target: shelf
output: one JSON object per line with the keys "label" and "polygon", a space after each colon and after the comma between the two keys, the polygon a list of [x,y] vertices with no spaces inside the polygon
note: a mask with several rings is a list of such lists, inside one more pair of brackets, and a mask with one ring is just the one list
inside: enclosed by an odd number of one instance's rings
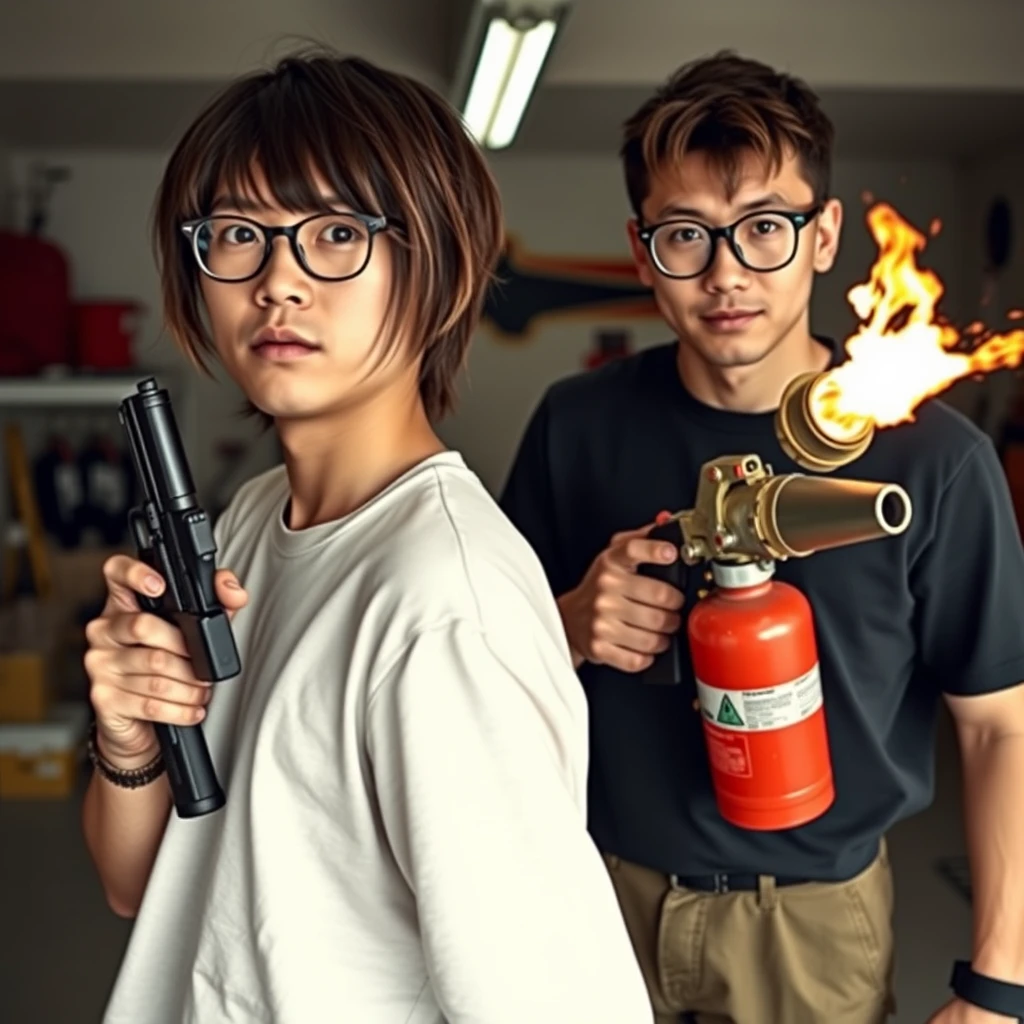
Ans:
{"label": "shelf", "polygon": [[86,376],[14,378],[0,378],[0,411],[12,408],[66,407],[114,407],[135,391],[137,383],[148,375],[146,370],[140,369],[130,374]]}

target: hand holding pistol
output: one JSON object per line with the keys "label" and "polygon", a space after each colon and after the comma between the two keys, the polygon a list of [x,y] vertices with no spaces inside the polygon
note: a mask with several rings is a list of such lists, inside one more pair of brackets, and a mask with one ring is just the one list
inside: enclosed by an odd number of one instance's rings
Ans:
{"label": "hand holding pistol", "polygon": [[[200,693],[194,684],[219,682],[237,675],[241,667],[227,609],[218,592],[215,564],[216,548],[209,519],[198,503],[168,394],[154,379],[146,379],[118,410],[128,440],[142,498],[129,517],[140,561],[159,578],[159,596],[141,586],[147,572],[130,560],[109,567],[107,574],[111,597],[103,615],[90,628],[90,644],[97,649],[119,648],[117,655],[93,655],[93,704],[117,705],[124,719],[129,694],[142,687],[128,679],[149,678],[149,692],[164,699],[143,698],[136,711],[160,711],[151,718],[161,750],[178,816],[195,817],[217,810],[226,803],[201,728],[194,713],[171,710],[170,705],[194,705]],[[126,623],[124,610],[133,596],[141,611]],[[120,686],[109,685],[112,674],[123,680]],[[139,642],[152,650],[137,653]],[[109,696],[113,689],[120,695],[114,701]]]}

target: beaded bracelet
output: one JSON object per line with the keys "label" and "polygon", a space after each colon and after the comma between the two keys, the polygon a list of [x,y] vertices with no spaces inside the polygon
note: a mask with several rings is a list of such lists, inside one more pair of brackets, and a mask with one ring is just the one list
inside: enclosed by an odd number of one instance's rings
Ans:
{"label": "beaded bracelet", "polygon": [[97,723],[93,721],[89,734],[87,752],[90,761],[98,772],[108,781],[121,788],[134,789],[148,785],[157,779],[165,772],[166,768],[162,753],[158,753],[152,761],[138,768],[130,769],[120,769],[108,762],[99,751],[97,741]]}

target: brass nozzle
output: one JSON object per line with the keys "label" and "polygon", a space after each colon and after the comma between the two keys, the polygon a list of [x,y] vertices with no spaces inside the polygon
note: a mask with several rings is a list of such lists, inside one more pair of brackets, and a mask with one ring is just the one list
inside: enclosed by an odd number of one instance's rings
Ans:
{"label": "brass nozzle", "polygon": [[843,479],[828,479],[792,474],[768,479],[757,491],[753,512],[755,528],[765,548],[774,558],[803,557],[818,551],[900,534],[906,530],[912,515],[910,498],[904,489],[895,484]]}
{"label": "brass nozzle", "polygon": [[867,418],[859,429],[848,438],[840,440],[828,435],[814,420],[811,402],[812,391],[826,378],[828,371],[819,373],[811,372],[795,378],[786,388],[775,417],[776,436],[787,455],[804,468],[819,472],[829,472],[860,457],[871,444],[874,434],[874,424]]}

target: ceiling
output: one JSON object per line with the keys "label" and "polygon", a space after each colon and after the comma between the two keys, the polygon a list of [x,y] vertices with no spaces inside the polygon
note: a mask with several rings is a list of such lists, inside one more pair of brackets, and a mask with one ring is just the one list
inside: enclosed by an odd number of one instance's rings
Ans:
{"label": "ceiling", "polygon": [[[681,62],[728,46],[801,75],[817,88],[837,125],[840,155],[968,157],[1024,141],[1024,0],[864,0],[823,4],[816,0],[575,0],[515,146],[516,153],[614,154],[620,124],[654,86]],[[165,149],[202,104],[227,78],[265,62],[298,41],[318,40],[416,76],[449,93],[471,0],[216,0],[153,0],[128,5],[118,0],[35,0],[6,6],[0,44],[0,143],[15,147]]]}

